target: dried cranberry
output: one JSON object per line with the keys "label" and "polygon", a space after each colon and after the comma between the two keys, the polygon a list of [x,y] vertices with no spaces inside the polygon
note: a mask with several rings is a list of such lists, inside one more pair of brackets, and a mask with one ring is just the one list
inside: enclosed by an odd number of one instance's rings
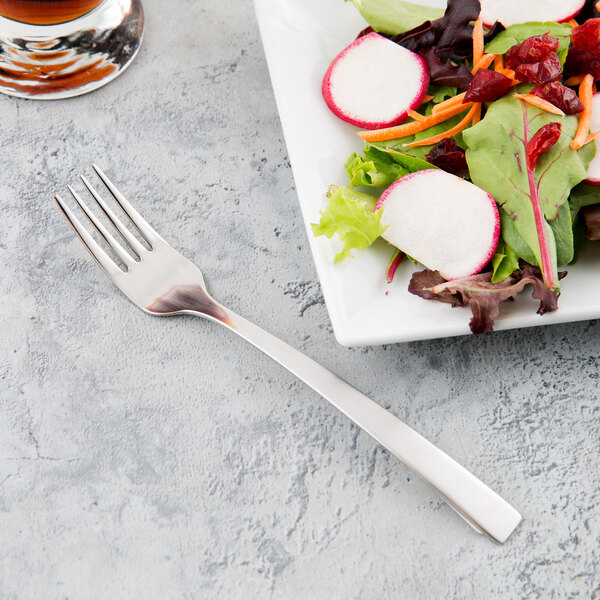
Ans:
{"label": "dried cranberry", "polygon": [[547,56],[555,53],[559,46],[559,42],[558,38],[545,34],[538,36],[533,36],[526,39],[523,43],[512,46],[506,54],[505,61],[507,68],[514,70],[519,66],[525,63],[530,64],[537,63],[544,60]]}
{"label": "dried cranberry", "polygon": [[529,142],[526,149],[528,168],[533,170],[542,154],[548,151],[551,147],[555,145],[560,137],[562,129],[562,124],[554,122],[546,125],[539,129]]}
{"label": "dried cranberry", "polygon": [[466,171],[468,167],[465,156],[465,151],[458,145],[454,139],[450,138],[444,138],[434,146],[430,152],[426,156],[426,160],[431,164],[443,170],[453,174],[458,174]]}
{"label": "dried cranberry", "polygon": [[600,19],[590,19],[581,26],[574,28],[571,38],[571,47],[569,51],[565,65],[565,74],[569,76],[591,73],[595,80],[600,79]]}
{"label": "dried cranberry", "polygon": [[576,50],[592,50],[598,47],[600,36],[600,19],[590,19],[580,26],[573,29],[571,39],[572,48]]}
{"label": "dried cranberry", "polygon": [[520,62],[533,63],[543,60],[547,55],[559,49],[559,42],[558,38],[546,34],[539,36],[533,36],[526,39],[520,46],[518,53],[518,55]]}
{"label": "dried cranberry", "polygon": [[562,76],[562,69],[560,60],[554,51],[538,62],[532,63],[521,63],[515,70],[515,74],[518,79],[527,81],[538,84],[544,84],[559,80]]}
{"label": "dried cranberry", "polygon": [[522,62],[519,57],[519,53],[521,48],[521,44],[516,44],[509,49],[505,56],[505,63],[506,67],[510,69],[515,70],[518,65]]}
{"label": "dried cranberry", "polygon": [[510,79],[502,74],[491,70],[480,69],[475,75],[465,96],[464,102],[490,102],[496,100],[504,95],[510,88],[512,83]]}
{"label": "dried cranberry", "polygon": [[594,53],[590,51],[580,51],[571,49],[567,57],[564,70],[567,77],[578,75],[591,74],[594,78],[596,80],[600,79],[600,52]]}
{"label": "dried cranberry", "polygon": [[559,39],[545,34],[540,36],[533,36],[527,39],[521,44],[513,45],[506,54],[505,63],[508,68],[515,71],[515,75],[518,79],[538,84],[543,84],[559,80],[562,75],[562,67],[556,51],[559,46]]}
{"label": "dried cranberry", "polygon": [[553,82],[543,85],[539,85],[533,88],[530,93],[539,97],[549,102],[561,110],[568,115],[576,114],[583,111],[584,107],[577,94],[571,89],[557,82]]}

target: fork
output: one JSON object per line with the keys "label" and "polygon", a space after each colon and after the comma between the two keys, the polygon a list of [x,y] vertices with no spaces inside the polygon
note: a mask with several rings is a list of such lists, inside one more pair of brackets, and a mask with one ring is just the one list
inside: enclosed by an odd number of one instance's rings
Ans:
{"label": "fork", "polygon": [[485,534],[498,543],[504,543],[520,522],[522,517],[509,503],[441,450],[377,403],[304,354],[217,302],[209,295],[200,269],[173,248],[140,215],[98,166],[92,165],[97,175],[148,246],[140,242],[85,177],[81,176],[82,182],[106,217],[118,232],[123,241],[118,241],[71,186],[66,187],[96,231],[105,241],[119,261],[115,261],[94,238],[59,195],[54,195],[59,207],[83,243],[108,276],[133,303],[150,315],[165,316],[185,314],[199,316],[220,324],[239,335],[282,365],[331,403],[425,481],[478,532]]}

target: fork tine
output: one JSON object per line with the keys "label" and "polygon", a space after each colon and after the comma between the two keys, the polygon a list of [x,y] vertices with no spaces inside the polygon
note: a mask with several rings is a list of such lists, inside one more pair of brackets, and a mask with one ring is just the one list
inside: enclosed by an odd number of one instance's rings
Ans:
{"label": "fork tine", "polygon": [[84,212],[88,218],[122,262],[129,268],[133,266],[135,261],[131,257],[116,240],[112,235],[97,218],[72,187],[68,184],[67,188],[77,203]]}
{"label": "fork tine", "polygon": [[94,170],[118,203],[146,240],[152,246],[154,242],[164,241],[161,237],[133,207],[96,164],[91,164]]}
{"label": "fork tine", "polygon": [[111,278],[115,278],[124,273],[92,237],[69,208],[64,201],[59,195],[55,195],[55,199],[63,213],[77,234],[88,250],[99,264]]}
{"label": "fork tine", "polygon": [[94,198],[113,225],[119,232],[136,254],[141,258],[142,254],[147,251],[145,247],[131,233],[114,213],[90,183],[84,176],[79,176],[83,183]]}

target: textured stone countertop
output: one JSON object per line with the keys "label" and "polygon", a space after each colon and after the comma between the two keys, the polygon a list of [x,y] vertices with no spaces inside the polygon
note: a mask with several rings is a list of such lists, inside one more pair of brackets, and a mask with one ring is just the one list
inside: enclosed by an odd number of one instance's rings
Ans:
{"label": "textured stone countertop", "polygon": [[[147,22],[145,46],[127,74],[100,91],[73,100],[45,103],[0,97],[2,164],[0,183],[0,594],[2,600],[105,599],[447,599],[600,599],[600,536],[599,401],[600,325],[596,321],[402,345],[347,350],[335,342],[310,253],[251,1],[145,0]],[[208,322],[191,318],[153,320],[129,304],[95,265],[55,207],[52,197],[94,161],[102,165],[162,234],[202,268],[214,296],[329,367],[423,433],[511,501],[524,514],[523,524],[502,547],[476,534],[422,482],[303,384],[243,341]]]}

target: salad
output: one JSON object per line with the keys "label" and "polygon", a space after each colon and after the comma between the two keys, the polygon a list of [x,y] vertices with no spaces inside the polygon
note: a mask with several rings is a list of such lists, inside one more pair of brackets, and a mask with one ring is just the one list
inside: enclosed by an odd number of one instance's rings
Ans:
{"label": "salad", "polygon": [[561,282],[586,240],[600,240],[600,152],[597,158],[595,137],[600,134],[600,96],[595,87],[600,75],[600,3],[587,0],[539,0],[526,16],[535,20],[519,23],[521,0],[449,0],[445,11],[398,0],[352,0],[369,25],[334,60],[323,78],[323,98],[336,116],[358,127],[357,133],[367,145],[350,155],[344,167],[349,179],[342,185],[332,185],[327,192],[328,204],[312,227],[315,236],[338,237],[342,244],[334,262],[350,259],[355,251],[364,251],[380,237],[391,245],[386,274],[391,283],[401,260],[411,260],[419,267],[407,284],[410,292],[423,298],[471,308],[470,330],[477,334],[491,331],[503,303],[531,285],[541,314],[558,309]]}

